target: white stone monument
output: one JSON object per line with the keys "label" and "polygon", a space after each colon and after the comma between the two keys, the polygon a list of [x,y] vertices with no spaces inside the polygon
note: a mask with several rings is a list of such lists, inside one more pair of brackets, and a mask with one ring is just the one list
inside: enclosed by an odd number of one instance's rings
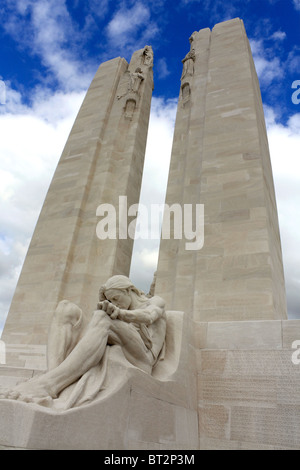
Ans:
{"label": "white stone monument", "polygon": [[[196,250],[186,250],[186,241],[173,238],[161,241],[157,273],[149,295],[140,292],[128,278],[132,246],[132,239],[98,240],[96,234],[95,207],[102,203],[116,204],[120,195],[128,196],[128,203],[138,202],[152,91],[152,49],[148,46],[134,53],[130,64],[120,57],[101,65],[83,103],[54,176],[32,240],[4,331],[6,363],[0,367],[1,396],[0,403],[0,446],[6,448],[49,449],[150,449],[154,450],[219,449],[300,449],[299,356],[300,320],[287,321],[284,281],[276,204],[267,138],[258,80],[243,22],[236,18],[193,33],[190,38],[190,49],[184,58],[166,201],[168,205],[205,204],[204,246]],[[48,342],[48,371],[46,365],[46,346]]]}

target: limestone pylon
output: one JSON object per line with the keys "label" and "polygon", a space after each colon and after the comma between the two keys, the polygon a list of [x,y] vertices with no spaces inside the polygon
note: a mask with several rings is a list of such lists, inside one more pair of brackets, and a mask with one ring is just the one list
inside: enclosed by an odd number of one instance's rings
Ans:
{"label": "limestone pylon", "polygon": [[[50,410],[48,401],[40,406],[6,395],[0,401],[0,448],[40,449],[151,450],[154,456],[165,449],[180,457],[187,450],[298,450],[300,446],[300,408],[299,389],[300,355],[300,320],[286,320],[285,289],[275,196],[265,123],[258,81],[243,22],[238,18],[192,33],[190,40],[190,50],[184,58],[166,201],[167,205],[204,204],[204,243],[201,249],[186,250],[186,239],[162,239],[154,292],[166,301],[166,337],[162,353],[150,374],[128,362],[122,351],[123,343],[107,344],[113,354],[107,368],[107,385],[95,400],[71,410]],[[0,386],[13,388],[20,378],[34,378],[41,370],[38,345],[44,345],[48,320],[59,299],[67,298],[87,309],[96,302],[99,285],[113,273],[129,273],[132,239],[99,240],[96,236],[96,207],[103,202],[118,205],[118,195],[127,195],[129,205],[138,199],[152,88],[152,50],[147,47],[134,54],[129,66],[125,60],[118,58],[101,65],[80,111],[49,190],[23,269],[2,340],[2,358],[6,352],[7,364],[0,367]],[[95,370],[91,371],[92,384],[99,384]],[[78,363],[84,363],[80,353]]]}
{"label": "limestone pylon", "polygon": [[118,208],[119,196],[126,196],[129,205],[139,202],[142,175],[153,85],[153,53],[150,45],[134,53],[129,65],[125,59],[119,57],[101,64],[88,90],[73,126],[49,188],[21,273],[8,315],[2,337],[6,344],[15,345],[15,353],[7,352],[9,364],[17,366],[30,365],[38,366],[37,360],[25,351],[27,345],[42,345],[47,343],[47,332],[52,315],[58,302],[64,298],[76,303],[88,313],[96,308],[99,286],[114,274],[129,274],[133,241],[130,237],[101,240],[97,237],[96,230],[99,219],[96,214],[98,205],[108,203]]}
{"label": "limestone pylon", "polygon": [[238,18],[215,25],[211,32],[208,28],[192,33],[190,50],[184,59],[166,199],[167,205],[204,204],[204,244],[202,249],[186,251],[184,239],[161,240],[155,292],[167,301],[168,308],[186,310],[197,321],[266,320],[286,319],[286,304],[284,279],[276,203],[266,129],[259,85],[243,21]]}

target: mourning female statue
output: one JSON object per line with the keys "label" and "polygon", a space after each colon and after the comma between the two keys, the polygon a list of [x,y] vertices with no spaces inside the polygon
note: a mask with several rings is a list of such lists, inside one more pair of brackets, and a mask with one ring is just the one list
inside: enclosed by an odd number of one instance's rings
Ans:
{"label": "mourning female statue", "polygon": [[193,76],[194,72],[194,66],[195,56],[196,58],[195,50],[193,47],[193,43],[195,36],[198,32],[195,32],[190,36],[189,41],[191,46],[189,51],[182,61],[183,65],[181,80],[186,76]]}
{"label": "mourning female statue", "polygon": [[54,400],[70,388],[64,408],[68,408],[89,401],[99,393],[107,371],[107,355],[111,346],[118,345],[122,352],[125,361],[149,374],[157,362],[164,345],[166,329],[166,317],[163,300],[159,296],[148,297],[136,288],[127,276],[117,275],[112,277],[99,290],[99,301],[90,321],[86,321],[83,311],[76,305],[66,300],[61,301],[56,308],[49,332],[48,349],[48,371],[16,386],[13,390],[7,391],[1,398],[17,399],[28,402],[32,402],[51,407]]}
{"label": "mourning female statue", "polygon": [[142,62],[144,65],[151,66],[153,65],[153,52],[151,46],[147,46],[147,44],[144,48],[142,55]]}

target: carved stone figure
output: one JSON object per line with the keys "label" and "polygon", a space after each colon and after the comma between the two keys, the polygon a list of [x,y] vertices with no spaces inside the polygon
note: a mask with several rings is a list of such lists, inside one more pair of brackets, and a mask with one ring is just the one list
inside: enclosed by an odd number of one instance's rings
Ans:
{"label": "carved stone figure", "polygon": [[136,72],[130,73],[128,88],[128,92],[138,93],[141,83],[144,79],[143,73],[141,68],[139,67],[134,71]]}
{"label": "carved stone figure", "polygon": [[139,67],[135,69],[135,72],[130,72],[129,75],[127,90],[124,93],[117,96],[117,99],[120,99],[127,95],[130,95],[127,101],[129,100],[133,100],[136,104],[137,97],[139,90],[141,84],[144,79],[143,70]]}
{"label": "carved stone figure", "polygon": [[136,107],[136,99],[134,99],[131,97],[128,99],[127,99],[125,107],[125,118],[129,119],[131,120],[133,116],[134,111]]}
{"label": "carved stone figure", "polygon": [[193,43],[195,35],[198,32],[194,32],[190,37],[189,39],[190,45],[190,50],[187,54],[182,61],[183,65],[183,69],[181,79],[182,79],[186,76],[193,76],[194,72],[195,51],[193,47]]}
{"label": "carved stone figure", "polygon": [[187,103],[189,101],[190,97],[190,84],[187,82],[186,82],[182,85],[181,89],[182,99],[183,104]]}
{"label": "carved stone figure", "polygon": [[147,296],[149,297],[153,297],[154,296],[156,283],[157,271],[154,272],[154,273],[152,282],[150,287],[149,292]]}
{"label": "carved stone figure", "polygon": [[76,305],[66,300],[61,301],[56,308],[49,333],[48,350],[48,371],[16,386],[13,390],[2,393],[1,398],[17,399],[28,402],[33,402],[52,407],[52,400],[56,398],[72,384],[76,384],[67,398],[67,408],[89,400],[100,392],[105,377],[107,364],[106,357],[111,346],[119,345],[127,361],[150,375],[163,349],[166,331],[166,324],[165,303],[160,297],[156,296],[149,298],[132,284],[128,277],[121,275],[112,276],[99,290],[99,302],[92,316],[91,321],[87,324],[83,311]]}
{"label": "carved stone figure", "polygon": [[[132,74],[130,72],[127,92],[124,94],[128,96],[126,101],[125,108],[125,118],[132,119],[134,111],[136,107],[139,96],[139,89],[141,84],[144,79],[142,70],[139,66]],[[123,96],[118,96],[118,99],[122,97]]]}
{"label": "carved stone figure", "polygon": [[194,31],[190,37],[189,38],[190,45],[192,45],[193,40],[194,42],[195,36],[199,33],[196,31]]}
{"label": "carved stone figure", "polygon": [[192,76],[194,73],[194,66],[195,54],[195,50],[193,49],[191,49],[182,61],[183,65],[183,69],[181,79],[182,79],[186,76]]}
{"label": "carved stone figure", "polygon": [[153,52],[151,46],[148,46],[146,45],[143,51],[142,58],[142,63],[147,66],[152,66],[153,64]]}

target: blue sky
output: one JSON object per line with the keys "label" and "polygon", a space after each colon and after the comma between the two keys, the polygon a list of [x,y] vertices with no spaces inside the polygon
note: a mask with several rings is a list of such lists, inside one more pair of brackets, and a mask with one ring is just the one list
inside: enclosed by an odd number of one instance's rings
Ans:
{"label": "blue sky", "polygon": [[[6,316],[31,236],[47,190],[67,137],[89,84],[101,62],[121,55],[129,61],[133,51],[150,43],[154,51],[154,87],[145,168],[146,180],[143,184],[142,199],[163,203],[182,64],[181,60],[189,50],[189,36],[195,31],[235,17],[243,18],[251,46],[260,83],[266,119],[277,199],[290,318],[300,318],[300,230],[299,225],[300,189],[300,104],[291,96],[300,97],[292,87],[300,78],[300,0],[147,0],[60,0],[2,0],[0,7],[0,202],[0,330]],[[141,288],[148,289],[156,264],[158,243],[152,241],[147,244],[136,243],[132,272],[132,281],[139,280]]]}
{"label": "blue sky", "polygon": [[65,1],[43,0],[3,0],[0,7],[1,19],[1,65],[0,76],[21,94],[23,103],[30,104],[33,100],[36,89],[42,87],[48,90],[77,91],[80,87],[85,88],[101,62],[120,55],[129,60],[133,51],[150,42],[155,52],[155,95],[170,99],[178,95],[178,81],[181,74],[181,61],[188,47],[188,38],[192,31],[207,27],[212,28],[217,22],[236,17],[243,18],[249,38],[255,43],[255,54],[259,55],[273,67],[262,80],[262,91],[264,103],[277,107],[285,120],[293,111],[289,87],[283,86],[283,81],[290,83],[297,78],[300,58],[299,24],[300,0],[232,0],[228,1],[210,0],[152,0],[148,1],[82,0]]}

